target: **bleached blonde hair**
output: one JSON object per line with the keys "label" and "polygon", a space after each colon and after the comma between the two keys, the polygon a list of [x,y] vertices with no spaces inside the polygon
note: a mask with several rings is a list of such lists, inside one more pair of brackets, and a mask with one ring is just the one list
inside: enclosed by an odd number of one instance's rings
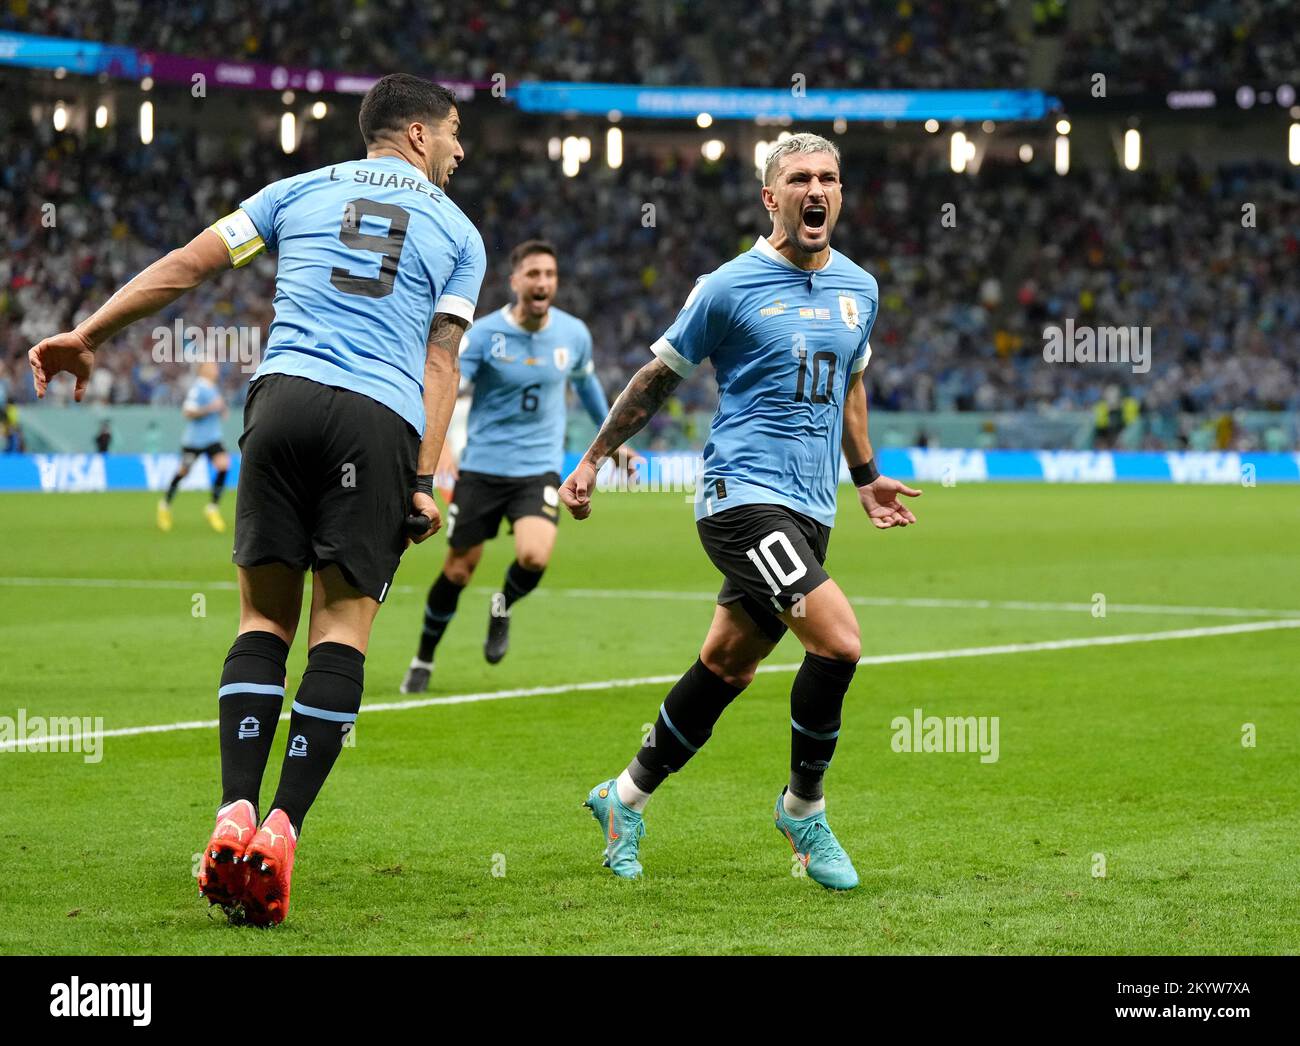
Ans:
{"label": "bleached blonde hair", "polygon": [[778,141],[770,147],[765,158],[763,184],[770,187],[780,168],[780,164],[785,157],[796,154],[827,152],[834,156],[836,163],[840,165],[840,151],[834,143],[819,135],[809,132],[801,132]]}

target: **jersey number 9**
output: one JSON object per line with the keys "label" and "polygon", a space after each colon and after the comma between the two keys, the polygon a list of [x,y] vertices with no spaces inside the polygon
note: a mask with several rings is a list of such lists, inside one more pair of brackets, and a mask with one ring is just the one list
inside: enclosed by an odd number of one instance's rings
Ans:
{"label": "jersey number 9", "polygon": [[[357,250],[371,251],[382,255],[378,276],[372,277],[357,277],[347,270],[337,267],[332,268],[330,282],[337,289],[345,293],[380,299],[392,292],[409,220],[409,212],[398,206],[360,198],[346,203],[338,236],[345,246]],[[360,232],[362,219],[367,216],[387,220],[389,226],[387,235],[374,235]]]}

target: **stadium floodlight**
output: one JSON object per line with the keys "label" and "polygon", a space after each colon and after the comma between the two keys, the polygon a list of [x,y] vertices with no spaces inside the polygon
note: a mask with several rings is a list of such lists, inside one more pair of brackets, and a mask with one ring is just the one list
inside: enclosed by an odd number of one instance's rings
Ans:
{"label": "stadium floodlight", "polygon": [[313,104],[311,112],[314,119],[321,120],[327,115],[328,109],[327,104],[323,101],[318,100]]}
{"label": "stadium floodlight", "polygon": [[562,154],[562,143],[560,137],[552,137],[548,140],[547,147],[548,158],[552,161],[560,161]]}
{"label": "stadium floodlight", "polygon": [[94,120],[96,128],[103,129],[107,127],[109,120],[109,111],[106,105],[102,104],[97,107]]}
{"label": "stadium floodlight", "polygon": [[846,133],[848,125],[847,120],[841,116],[837,116],[833,123],[833,127],[834,133],[841,135]]}
{"label": "stadium floodlight", "polygon": [[583,136],[578,139],[579,154],[579,159],[580,163],[586,163],[590,161],[592,154],[592,146],[590,137]]}
{"label": "stadium floodlight", "polygon": [[1019,159],[1024,163],[1028,163],[1032,161],[1034,156],[1034,150],[1032,145],[1028,143],[1023,143],[1019,148]]}
{"label": "stadium floodlight", "polygon": [[1056,130],[1058,134],[1063,136],[1069,134],[1072,128],[1069,120],[1062,118],[1056,122]]}
{"label": "stadium floodlight", "polygon": [[53,111],[52,121],[55,132],[61,132],[66,129],[68,122],[68,113],[64,103],[58,102]]}
{"label": "stadium floodlight", "polygon": [[982,122],[981,127],[984,133],[989,134],[993,133],[996,128],[995,122],[991,120],[986,120]]}
{"label": "stadium floodlight", "polygon": [[147,76],[141,80],[140,89],[145,92],[151,91],[154,85],[153,77]]}
{"label": "stadium floodlight", "polygon": [[154,111],[152,102],[147,100],[141,103],[139,114],[139,130],[141,143],[145,145],[151,144],[154,136]]}
{"label": "stadium floodlight", "polygon": [[608,166],[612,169],[617,169],[621,167],[623,160],[623,135],[621,129],[617,127],[609,127],[606,133],[606,158]]}
{"label": "stadium floodlight", "polygon": [[755,143],[753,154],[753,159],[755,167],[761,177],[765,167],[767,153],[772,143],[761,140]]}
{"label": "stadium floodlight", "polygon": [[716,162],[721,158],[725,151],[725,143],[717,139],[711,139],[702,144],[701,150],[703,157],[710,162]]}
{"label": "stadium floodlight", "polygon": [[574,177],[578,174],[581,163],[580,156],[581,148],[579,139],[575,136],[568,136],[563,139],[562,146],[562,173],[567,177]]}
{"label": "stadium floodlight", "polygon": [[1123,147],[1123,164],[1126,170],[1135,171],[1139,168],[1141,156],[1141,137],[1138,130],[1131,128],[1125,131]]}
{"label": "stadium floodlight", "polygon": [[282,113],[280,124],[280,144],[284,154],[291,154],[296,150],[297,139],[296,116],[291,112]]}
{"label": "stadium floodlight", "polygon": [[1290,164],[1294,166],[1300,166],[1300,122],[1292,122],[1289,128],[1289,134],[1288,155]]}
{"label": "stadium floodlight", "polygon": [[1056,137],[1055,148],[1055,169],[1057,174],[1063,176],[1068,173],[1070,166],[1070,149],[1069,138],[1063,134]]}
{"label": "stadium floodlight", "polygon": [[701,112],[696,119],[697,126],[702,129],[706,129],[712,125],[713,121],[713,117],[708,112]]}
{"label": "stadium floodlight", "polygon": [[927,132],[933,134],[938,132],[940,128],[939,122],[935,119],[932,118],[925,121],[924,127]]}
{"label": "stadium floodlight", "polygon": [[963,173],[966,169],[970,154],[967,139],[963,131],[954,131],[950,140],[950,163],[952,171],[956,173]]}

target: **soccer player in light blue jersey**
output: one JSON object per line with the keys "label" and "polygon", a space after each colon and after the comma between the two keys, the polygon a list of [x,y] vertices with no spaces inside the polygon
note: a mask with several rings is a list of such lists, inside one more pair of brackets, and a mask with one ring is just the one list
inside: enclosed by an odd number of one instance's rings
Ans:
{"label": "soccer player in light blue jersey", "polygon": [[883,530],[917,522],[897,495],[918,496],[921,492],[880,474],[873,463],[863,374],[871,355],[869,336],[879,306],[876,280],[829,245],[842,203],[839,150],[823,137],[803,132],[775,144],[766,156],[762,201],[772,220],[772,232],[749,251],[699,280],[673,325],[651,349],[655,355],[622,392],[586,455],[561,487],[561,499],[578,520],[589,516],[597,469],[624,441],[641,429],[683,379],[707,358],[715,369],[720,398],[707,443],[695,512],[702,545],[725,579],[699,658],[667,695],[646,742],[622,774],[594,786],[586,801],[604,832],[606,865],[620,877],[637,878],[643,810],[655,789],[705,744],[727,705],[751,682],[759,665],[789,628],[806,650],[791,690],[791,777],[774,804],[774,821],[809,876],[828,889],[852,889],[860,881],[853,864],[827,824],[822,782],[838,742],[842,705],[861,653],[859,629],[849,601],[823,568],[835,512],[841,451],[847,459],[860,503],[874,526]]}
{"label": "soccer player in light blue jersey", "polygon": [[[218,690],[223,795],[199,873],[200,892],[211,901],[259,925],[280,923],[286,915],[298,832],[358,716],[362,696],[365,653],[374,619],[408,542],[427,538],[441,523],[432,494],[433,476],[456,397],[459,341],[471,323],[486,263],[481,237],[445,190],[464,154],[452,91],[404,73],[377,80],[362,102],[359,121],[367,156],[271,183],[214,225],[134,278],[76,330],[44,340],[29,352],[38,396],[53,376],[65,370],[76,377],[75,399],[81,400],[98,345],[133,321],[155,312],[202,282],[267,250],[278,253],[273,324],[245,406],[233,558],[239,569],[240,615],[237,637],[226,658]],[[286,660],[297,630],[306,571],[313,573],[306,668],[293,702],[278,789],[259,828],[260,790],[286,691]]]}
{"label": "soccer player in light blue jersey", "polygon": [[[432,674],[434,653],[481,558],[485,542],[496,537],[503,517],[513,530],[515,556],[499,591],[492,593],[484,652],[487,662],[496,664],[507,654],[512,606],[538,586],[554,549],[559,511],[558,490],[567,416],[566,391],[571,385],[586,411],[599,427],[609,408],[593,364],[591,332],[580,319],[552,305],[559,287],[556,248],[544,240],[527,240],[512,250],[510,284],[515,301],[480,319],[462,343],[460,361],[462,382],[473,387],[466,445],[461,459],[447,523],[448,554],[441,573],[429,590],[418,647],[400,688],[403,693],[425,692]],[[440,474],[453,469],[445,449]],[[635,469],[634,455],[623,464]]]}
{"label": "soccer player in light blue jersey", "polygon": [[182,453],[178,469],[157,508],[157,525],[166,533],[173,527],[171,503],[183,481],[199,457],[206,456],[214,472],[210,501],[205,507],[205,515],[211,527],[220,534],[227,528],[219,510],[219,502],[225,486],[230,460],[222,442],[222,421],[228,411],[218,386],[219,364],[210,361],[199,364],[197,377],[189,389],[182,406],[182,412],[187,421],[182,437]]}

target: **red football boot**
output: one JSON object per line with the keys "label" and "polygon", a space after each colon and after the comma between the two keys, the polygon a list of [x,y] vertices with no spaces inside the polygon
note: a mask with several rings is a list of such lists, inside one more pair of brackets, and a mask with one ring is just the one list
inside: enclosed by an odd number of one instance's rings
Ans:
{"label": "red football boot", "polygon": [[296,843],[296,834],[286,814],[278,808],[271,811],[246,849],[243,860],[247,871],[247,882],[243,901],[246,918],[252,925],[267,926],[281,923],[287,916]]}
{"label": "red football boot", "polygon": [[243,904],[247,877],[247,867],[244,862],[246,848],[256,832],[256,812],[250,800],[240,799],[218,810],[215,829],[203,853],[198,881],[200,895],[207,898],[212,905],[219,905],[228,912]]}

